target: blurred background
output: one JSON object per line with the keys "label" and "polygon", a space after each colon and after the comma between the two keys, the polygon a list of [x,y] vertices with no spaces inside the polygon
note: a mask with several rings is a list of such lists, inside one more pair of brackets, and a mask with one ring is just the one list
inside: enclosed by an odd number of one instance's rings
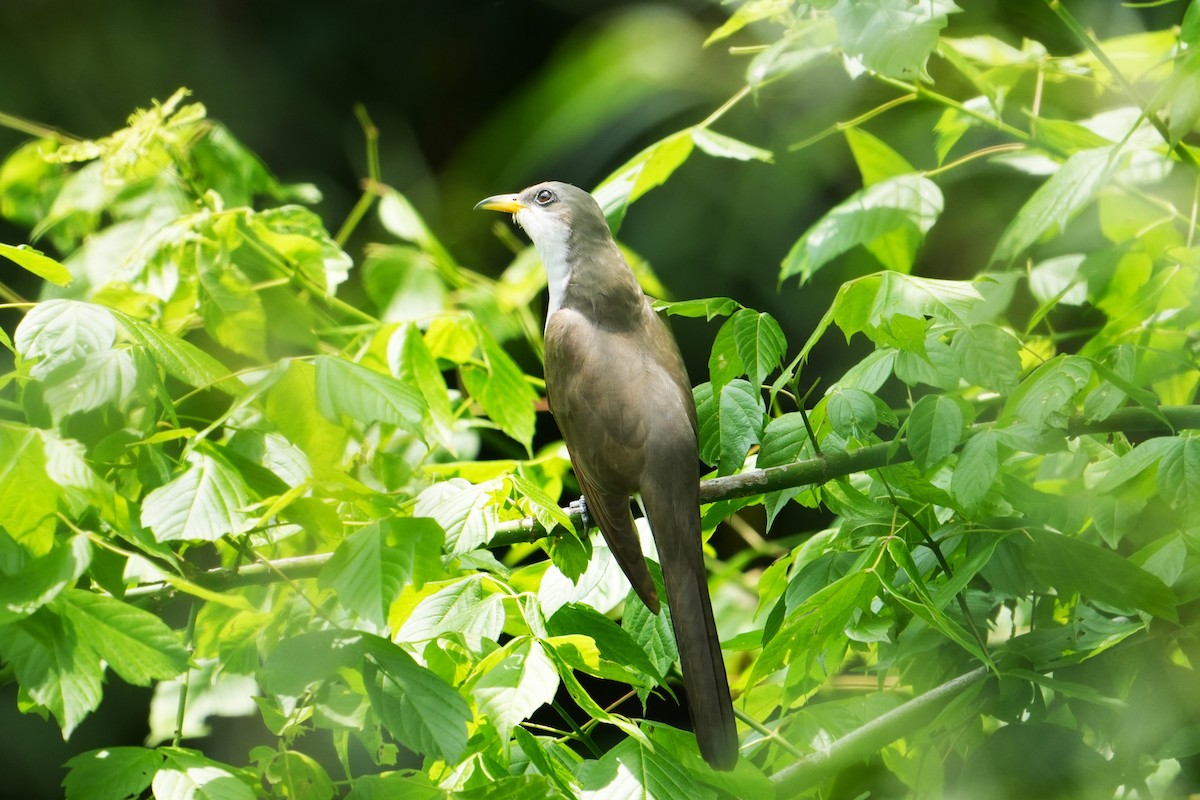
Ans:
{"label": "blurred background", "polygon": [[[591,188],[624,161],[664,135],[703,119],[743,85],[748,56],[729,53],[729,40],[705,49],[703,42],[734,8],[714,1],[597,3],[574,0],[415,0],[403,3],[238,2],[173,3],[150,0],[106,4],[25,0],[0,4],[0,112],[91,139],[122,127],[129,113],[184,86],[286,182],[312,182],[325,196],[315,209],[335,231],[359,195],[359,180],[366,174],[364,138],[352,107],[361,102],[379,128],[383,180],[407,195],[458,259],[479,272],[498,275],[511,256],[492,231],[497,218],[470,211],[477,199],[553,177]],[[798,237],[829,208],[862,186],[844,139],[836,134],[798,151],[789,147],[896,94],[869,79],[849,80],[839,63],[830,62],[774,84],[721,119],[715,129],[775,152],[775,164],[748,164],[696,154],[667,184],[633,205],[620,234],[625,244],[646,258],[674,299],[726,295],[778,318],[795,353],[845,278],[878,269],[865,255],[848,254],[802,289],[793,282],[777,290],[778,264]],[[113,681],[99,710],[64,744],[55,726],[19,713],[12,685],[0,689],[1,797],[60,797],[61,764],[72,754],[120,739],[141,744],[150,693]],[[978,273],[994,247],[992,230],[1029,195],[1025,179],[981,160],[943,177],[946,212],[931,233],[917,270],[928,277],[966,277]],[[1023,37],[1037,39],[1058,56],[1075,53],[1076,43],[1040,1],[969,0],[950,20],[950,36],[990,34],[1019,47]],[[1185,3],[1130,8],[1111,0],[1065,0],[1072,13],[1102,38],[1178,23]],[[869,124],[919,168],[935,165],[931,129],[940,111],[913,102]],[[675,319],[675,328],[695,382],[702,381],[716,323]],[[810,375],[826,384],[838,376],[846,345],[831,337],[814,355]],[[993,214],[987,221],[962,215],[955,197],[987,191]],[[222,749],[219,730],[208,754],[239,763],[247,750],[243,741]],[[363,243],[387,238],[368,222],[347,249],[357,258]],[[30,136],[0,125],[0,154],[6,154]],[[775,31],[749,29],[731,42],[739,46],[772,39]],[[0,242],[27,242],[29,232],[0,221]],[[38,286],[20,275],[4,275],[21,292],[34,296]],[[934,57],[929,67],[935,80],[949,80]]]}

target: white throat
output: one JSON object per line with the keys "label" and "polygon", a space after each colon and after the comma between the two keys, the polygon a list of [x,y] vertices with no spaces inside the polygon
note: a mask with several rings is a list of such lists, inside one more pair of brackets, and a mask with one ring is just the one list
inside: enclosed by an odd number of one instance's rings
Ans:
{"label": "white throat", "polygon": [[531,238],[542,261],[546,272],[549,298],[546,319],[548,324],[551,315],[562,306],[569,277],[568,254],[569,229],[564,225],[537,212],[523,211],[515,215],[516,220]]}

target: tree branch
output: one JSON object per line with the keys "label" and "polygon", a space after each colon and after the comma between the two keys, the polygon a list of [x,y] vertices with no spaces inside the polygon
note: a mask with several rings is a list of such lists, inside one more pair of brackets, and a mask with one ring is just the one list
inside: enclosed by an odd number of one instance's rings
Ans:
{"label": "tree branch", "polygon": [[[848,453],[834,452],[790,464],[763,469],[753,469],[734,475],[702,481],[700,487],[700,501],[704,503],[747,497],[792,488],[819,485],[837,478],[877,468],[912,461],[904,440],[867,446]],[[1123,408],[1101,421],[1090,421],[1077,416],[1068,421],[1064,432],[1068,437],[1119,432],[1173,434],[1180,430],[1200,428],[1200,406],[1165,406],[1154,410],[1140,407]],[[237,569],[217,568],[191,578],[190,582],[210,591],[274,582],[284,577],[291,579],[315,577],[333,554],[325,553],[251,564]],[[552,534],[534,519],[509,520],[497,526],[488,542],[489,546],[498,547],[533,542]],[[132,587],[125,595],[131,599],[152,599],[171,593],[175,588],[163,581]],[[567,507],[562,510],[579,526],[578,508]],[[990,422],[972,426],[971,435],[990,428]]]}
{"label": "tree branch", "polygon": [[947,701],[988,674],[988,667],[979,667],[915,697],[836,740],[827,748],[811,753],[771,776],[778,797],[794,797],[843,768],[868,757],[892,742],[916,730]]}

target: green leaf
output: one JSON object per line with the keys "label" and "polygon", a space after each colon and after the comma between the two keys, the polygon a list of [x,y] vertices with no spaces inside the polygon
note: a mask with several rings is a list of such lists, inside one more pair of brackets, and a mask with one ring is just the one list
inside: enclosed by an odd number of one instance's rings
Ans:
{"label": "green leaf", "polygon": [[[590,638],[596,647],[600,658],[624,670],[638,671],[662,681],[663,674],[658,670],[645,651],[631,636],[628,632],[606,616],[590,606],[577,603],[568,603],[557,610],[547,621],[547,630],[554,637],[574,637],[580,635]],[[601,674],[578,663],[570,657],[555,643],[563,659],[575,667],[597,675]]]}
{"label": "green leaf", "polygon": [[450,763],[456,763],[466,747],[468,726],[473,720],[471,709],[463,698],[433,672],[417,664],[407,652],[387,640],[367,635],[364,639],[367,654],[374,667],[366,670],[364,676],[372,707],[388,730],[397,740],[417,753],[428,754]]}
{"label": "green leaf", "polygon": [[246,510],[250,503],[250,492],[242,476],[220,456],[200,451],[193,451],[187,455],[188,467],[172,480],[148,493],[142,502],[141,523],[152,531],[157,541],[188,540],[216,541],[223,536],[243,533],[255,518]]}
{"label": "green leaf", "polygon": [[500,734],[501,740],[507,742],[514,727],[529,718],[537,709],[553,700],[559,684],[559,679],[554,663],[546,656],[543,643],[528,637],[519,637],[482,660],[476,671],[481,675],[470,689],[480,713],[487,718]]}
{"label": "green leaf", "polygon": [[384,626],[388,610],[406,584],[418,589],[427,581],[437,577],[441,570],[440,559],[444,533],[435,521],[429,518],[389,517],[366,525],[348,536],[340,543],[320,573],[320,586],[333,590],[339,603],[378,626]]}
{"label": "green leaf", "polygon": [[907,273],[911,268],[916,251],[942,211],[943,203],[941,192],[935,184],[921,176],[910,174],[896,177],[868,186],[828,212],[797,241],[783,261],[779,279],[780,283],[798,274],[802,284],[810,280],[817,270],[836,257],[859,245],[865,247],[887,268]]}
{"label": "green leaf", "polygon": [[137,369],[129,351],[124,349],[114,349],[91,355],[74,369],[59,371],[45,378],[43,398],[56,423],[69,414],[93,410],[110,403],[122,409],[139,388],[140,383]]}
{"label": "green leaf", "polygon": [[876,398],[864,391],[856,389],[835,389],[827,396],[825,408],[826,416],[835,433],[844,438],[865,439],[871,435],[879,423],[876,405]]}
{"label": "green leaf", "polygon": [[727,316],[733,313],[741,307],[739,303],[727,297],[716,297],[677,301],[654,300],[653,305],[656,311],[664,311],[671,316],[680,316],[694,318],[703,317],[709,321],[718,316]]}
{"label": "green leaf", "polygon": [[865,332],[873,338],[897,316],[913,318],[931,317],[936,323],[949,323],[961,326],[968,324],[970,315],[985,299],[972,282],[931,279],[885,271],[849,281],[840,288],[834,302],[801,350],[798,358],[804,360],[831,324],[836,323],[848,339],[858,332]]}
{"label": "green leaf", "polygon": [[864,187],[914,172],[912,165],[898,153],[880,139],[857,127],[850,127],[845,130],[844,134],[863,179]]}
{"label": "green leaf", "polygon": [[1115,461],[1104,476],[1092,489],[1093,494],[1108,495],[1121,486],[1139,476],[1146,470],[1160,462],[1167,453],[1175,449],[1179,440],[1172,436],[1148,439]]}
{"label": "green leaf", "polygon": [[736,312],[726,324],[732,326],[732,335],[739,359],[746,369],[747,376],[752,386],[762,386],[769,374],[780,367],[782,357],[786,349],[786,339],[778,323],[770,314],[757,312],[747,308]]}
{"label": "green leaf", "polygon": [[1182,436],[1163,455],[1158,467],[1157,482],[1161,495],[1170,505],[1194,519],[1200,510],[1200,438],[1193,436]]}
{"label": "green leaf", "polygon": [[715,800],[716,794],[711,789],[698,782],[673,759],[657,752],[651,747],[632,738],[627,738],[604,754],[599,760],[584,762],[576,772],[584,790],[578,795],[583,800],[634,800],[676,800],[683,797],[692,800]]}
{"label": "green leaf", "polygon": [[177,748],[165,750],[167,757],[164,763],[155,774],[152,781],[152,790],[155,800],[255,800],[255,792],[246,781],[238,776],[232,767],[209,759],[197,753]]}
{"label": "green leaf", "polygon": [[1071,404],[1073,399],[1091,378],[1093,370],[1090,361],[1080,357],[1060,355],[1044,363],[1026,378],[1006,402],[1000,421],[1022,420],[1037,428],[1049,423],[1056,427],[1062,427],[1073,408]]}
{"label": "green leaf", "polygon": [[365,424],[382,423],[402,429],[419,438],[423,436],[422,421],[427,409],[424,399],[416,389],[392,377],[358,365],[344,359],[330,356],[318,356],[315,360],[316,375],[315,388],[318,408],[330,420],[338,422],[345,418],[359,421]]}
{"label": "green leaf", "polygon": [[986,324],[978,324],[964,327],[955,333],[951,348],[958,357],[964,379],[972,385],[1008,394],[1016,385],[1021,371],[1020,351],[1021,344],[1014,336],[998,326]]}
{"label": "green leaf", "polygon": [[961,11],[952,0],[923,0],[915,4],[905,0],[839,0],[832,8],[843,50],[849,56],[859,60],[866,69],[890,77],[911,80],[930,80],[925,69],[928,58],[937,45],[939,33],[947,25],[947,15]]}
{"label": "green leaf", "polygon": [[56,603],[71,622],[78,636],[106,661],[126,682],[144,687],[154,680],[166,680],[179,676],[187,669],[188,653],[177,634],[155,615],[117,599],[78,589],[65,589]]}
{"label": "green leaf", "polygon": [[1123,609],[1139,609],[1158,617],[1172,621],[1177,619],[1175,598],[1171,590],[1159,579],[1112,551],[1053,531],[1035,528],[1025,530],[1024,535],[1009,540],[1020,542],[1025,565],[1038,577],[1061,592],[1077,592],[1085,597]]}
{"label": "green leaf", "polygon": [[108,747],[101,749],[91,750],[72,757],[65,764],[69,771],[63,781],[66,800],[125,800],[132,797],[140,797],[150,785],[154,775],[164,761],[164,756],[156,750],[140,747]]}
{"label": "green leaf", "polygon": [[482,574],[478,573],[470,577],[454,581],[421,600],[399,626],[392,622],[395,641],[417,643],[432,639],[444,633],[457,632],[470,639],[498,640],[503,627],[505,616],[503,606],[498,596],[485,594]]}
{"label": "green leaf", "polygon": [[233,352],[261,360],[266,359],[267,317],[261,299],[247,276],[231,263],[219,263],[213,268],[200,270],[198,283],[201,315],[204,319],[205,329],[220,345]]}
{"label": "green leaf", "polygon": [[45,256],[42,252],[25,245],[16,246],[0,243],[0,255],[7,258],[23,268],[45,280],[60,286],[68,286],[72,280],[72,275],[66,267],[49,257]]}
{"label": "green leaf", "polygon": [[456,479],[433,484],[420,493],[414,509],[414,515],[430,517],[437,521],[446,534],[447,551],[454,554],[464,553],[482,546],[488,539],[497,522],[497,502],[500,496],[508,494],[506,479],[498,479],[474,485],[461,478]]}
{"label": "green leaf", "polygon": [[906,424],[908,448],[917,467],[924,472],[938,465],[953,452],[961,442],[971,415],[970,407],[958,397],[940,395],[927,395],[916,403]]}
{"label": "green leaf", "polygon": [[706,127],[697,126],[691,129],[691,136],[694,143],[697,147],[709,155],[716,157],[745,161],[758,161],[766,163],[773,162],[773,153],[769,150],[757,147],[725,135],[716,132]]}
{"label": "green leaf", "polygon": [[764,422],[761,393],[744,380],[738,379],[730,382],[721,388],[719,396],[714,396],[711,383],[706,383],[694,388],[694,395],[698,410],[700,458],[710,465],[718,465],[721,475],[733,474],[742,468],[749,448],[760,441]]}
{"label": "green leaf", "polygon": [[468,391],[479,403],[487,414],[504,432],[523,445],[528,452],[531,445],[536,419],[535,412],[536,394],[529,384],[520,368],[487,331],[481,328],[478,333],[485,367],[465,367],[462,371],[462,377]]}
{"label": "green leaf", "polygon": [[410,323],[401,327],[389,338],[387,353],[389,367],[394,375],[406,384],[417,387],[420,391],[442,443],[448,443],[454,423],[448,389],[442,373],[416,325]]}
{"label": "green leaf", "polygon": [[79,579],[90,565],[92,553],[87,534],[78,534],[66,542],[58,543],[44,555],[25,561],[17,572],[12,573],[0,572],[0,624],[4,624],[29,615],[55,598],[59,593]]}
{"label": "green leaf", "polygon": [[[628,593],[621,621],[621,626],[643,650],[654,665],[656,674],[665,675],[678,658],[678,652],[672,626],[669,606],[664,606],[658,614],[653,614],[637,596],[631,588]],[[646,561],[661,599],[665,595],[662,580],[661,568],[654,561]]]}
{"label": "green leaf", "polygon": [[112,312],[98,306],[70,300],[49,300],[33,306],[17,327],[13,339],[17,350],[23,358],[38,360],[29,370],[33,377],[43,379],[60,368],[109,350],[115,342],[117,331]]}
{"label": "green leaf", "polygon": [[34,556],[42,555],[50,551],[54,542],[54,533],[57,523],[55,516],[58,510],[62,489],[47,473],[47,458],[43,442],[35,429],[14,423],[0,423],[0,527]]}
{"label": "green leaf", "polygon": [[361,653],[359,634],[335,629],[318,629],[305,631],[279,640],[270,652],[257,675],[258,682],[266,692],[291,697],[299,697],[316,685],[332,679],[340,669],[351,666],[356,663]]}
{"label": "green leaf", "polygon": [[188,342],[118,311],[111,311],[112,316],[124,327],[128,335],[151,353],[157,363],[171,376],[191,386],[199,388],[213,387],[230,394],[240,394],[245,388],[239,378],[230,374],[227,368],[207,353]]}
{"label": "green leaf", "polygon": [[278,253],[283,262],[303,273],[314,283],[332,295],[340,284],[346,280],[353,261],[329,235],[319,217],[311,211],[300,206],[288,205],[253,213],[247,220],[250,235],[257,238],[262,245]]}
{"label": "green leaf", "polygon": [[[770,420],[763,433],[760,451],[756,460],[756,467],[762,469],[793,463],[803,457],[813,455],[809,434],[802,417],[798,412],[790,412]],[[808,499],[804,501],[805,506],[815,503],[812,488],[793,487],[765,495],[763,501],[767,514],[767,527],[770,528],[779,512],[786,504],[796,497],[805,494]]]}
{"label": "green leaf", "polygon": [[748,65],[746,83],[756,89],[769,81],[800,70],[833,54],[837,43],[837,31],[831,16],[821,14],[805,19],[794,20],[789,26],[788,33],[754,57]]}
{"label": "green leaf", "polygon": [[804,664],[809,664],[819,657],[835,638],[841,637],[854,612],[861,608],[872,598],[880,585],[874,573],[858,570],[842,576],[807,598],[785,617],[777,631],[764,644],[762,652],[752,669],[746,686],[752,686],[802,656]]}
{"label": "green leaf", "polygon": [[968,438],[960,453],[951,479],[950,488],[951,494],[960,505],[969,512],[978,508],[995,482],[999,465],[997,435],[991,431],[983,431]]}
{"label": "green leaf", "polygon": [[[333,783],[320,763],[305,754],[291,750],[281,752],[268,747],[262,747],[251,750],[251,757],[259,763],[259,771],[278,792],[287,797],[304,798],[308,800],[333,800],[335,789]],[[257,753],[262,753],[263,757],[259,758]]]}
{"label": "green leaf", "polygon": [[1109,179],[1113,170],[1113,146],[1080,151],[1069,157],[1054,175],[1038,188],[1005,229],[991,258],[992,262],[1008,263],[1049,233],[1061,231],[1080,210],[1094,199]]}
{"label": "green leaf", "polygon": [[65,740],[99,703],[102,697],[102,667],[100,657],[68,627],[63,619],[45,607],[30,616],[9,625],[0,626],[0,657],[11,667],[22,690],[31,700],[54,715]]}
{"label": "green leaf", "polygon": [[602,181],[592,193],[604,213],[614,234],[618,231],[628,206],[650,190],[662,184],[680,166],[686,161],[693,149],[692,129],[688,128],[670,135],[643,150]]}

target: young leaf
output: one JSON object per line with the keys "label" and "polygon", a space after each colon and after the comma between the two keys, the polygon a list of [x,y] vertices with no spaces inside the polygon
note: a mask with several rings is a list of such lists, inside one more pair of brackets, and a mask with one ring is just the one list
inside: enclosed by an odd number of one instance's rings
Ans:
{"label": "young leaf", "polygon": [[771,151],[757,147],[725,135],[717,133],[706,127],[697,126],[691,129],[692,139],[696,146],[709,155],[716,157],[747,161],[753,160],[769,163],[773,162],[773,155]]}
{"label": "young leaf", "polygon": [[752,386],[761,386],[769,374],[780,367],[781,360],[786,348],[786,339],[778,323],[770,314],[757,312],[751,309],[742,309],[732,316],[726,324],[732,326],[732,336],[739,360],[745,367],[747,376]]}
{"label": "young leaf", "polygon": [[367,425],[378,422],[394,426],[419,437],[423,436],[422,421],[427,409],[424,399],[416,389],[392,377],[333,356],[320,356],[315,359],[316,375],[315,389],[318,407],[327,418],[336,422],[346,418],[359,421]]}
{"label": "young leaf", "polygon": [[536,395],[520,368],[488,332],[480,327],[478,334],[484,361],[484,367],[469,366],[462,369],[462,377],[467,389],[488,415],[503,431],[529,449],[534,431]]}
{"label": "young leaf", "polygon": [[201,451],[193,451],[187,455],[188,467],[172,480],[148,493],[142,502],[141,523],[152,531],[157,541],[188,540],[216,541],[223,536],[241,534],[254,519],[246,510],[250,502],[250,492],[241,474],[219,456]]}
{"label": "young leaf", "polygon": [[468,726],[473,720],[471,709],[462,697],[430,670],[417,664],[407,652],[387,640],[372,636],[364,636],[365,650],[373,667],[364,672],[365,683],[373,708],[391,734],[399,741],[417,753],[428,754],[450,763],[456,763],[466,747]]}
{"label": "young leaf", "polygon": [[614,233],[618,231],[627,208],[648,191],[662,184],[680,166],[684,163],[692,151],[694,142],[690,128],[670,135],[643,150],[603,180],[593,192]]}
{"label": "young leaf", "polygon": [[539,707],[552,701],[559,685],[559,678],[553,662],[548,658],[541,641],[527,637],[520,637],[512,641],[483,660],[476,669],[479,677],[470,690],[480,713],[498,730],[502,741],[507,742],[514,727],[529,718]]}
{"label": "young leaf", "polygon": [[851,127],[843,131],[863,180],[864,187],[903,175],[913,173],[915,169],[903,157],[880,139],[857,127]]}
{"label": "young leaf", "polygon": [[0,243],[0,255],[7,258],[22,267],[47,281],[62,286],[68,285],[72,279],[71,273],[63,265],[51,258],[46,256],[40,251],[24,245],[16,246]]}
{"label": "young leaf", "polygon": [[910,174],[896,177],[872,185],[858,192],[828,212],[797,241],[783,261],[779,281],[798,275],[803,285],[825,264],[857,245],[864,246],[889,269],[907,273],[911,268],[916,250],[943,210],[942,193],[932,181],[917,175]]}
{"label": "young leaf", "polygon": [[92,592],[73,588],[63,591],[56,604],[71,622],[76,634],[93,649],[127,682],[142,686],[149,685],[152,680],[165,680],[176,677],[187,669],[188,654],[177,634],[155,615],[119,600]]}

